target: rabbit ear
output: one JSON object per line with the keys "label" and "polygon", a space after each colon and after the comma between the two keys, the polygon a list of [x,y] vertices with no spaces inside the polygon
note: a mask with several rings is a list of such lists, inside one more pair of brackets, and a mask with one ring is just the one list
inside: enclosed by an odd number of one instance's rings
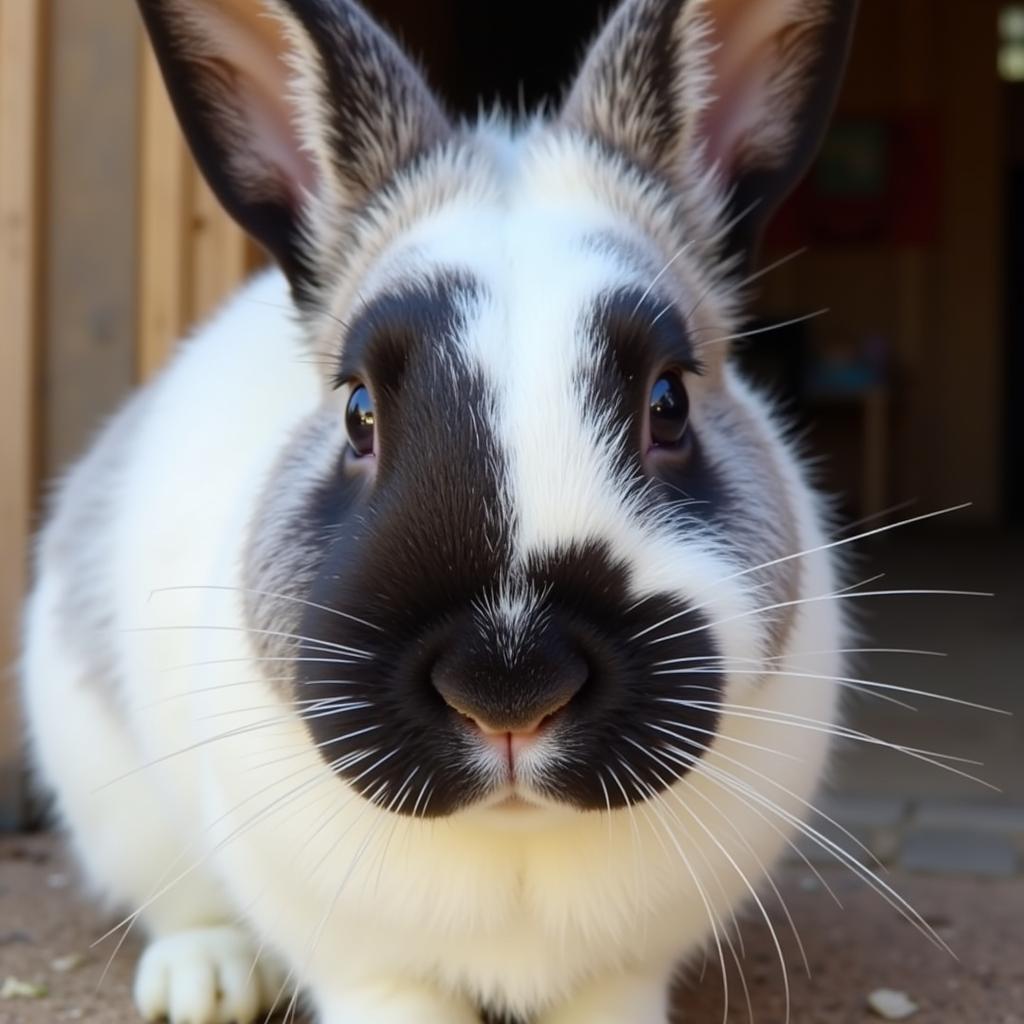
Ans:
{"label": "rabbit ear", "polygon": [[314,247],[318,215],[355,209],[414,157],[447,135],[448,121],[416,69],[393,42],[357,5],[341,0],[138,0],[175,110],[199,166],[226,210],[275,256],[299,297],[310,289],[316,278]]}
{"label": "rabbit ear", "polygon": [[734,212],[755,208],[737,224],[731,243],[736,251],[750,252],[768,216],[804,173],[819,146],[842,79],[858,0],[625,0],[594,45],[567,100],[564,115],[568,121],[681,187],[716,165],[725,178]]}

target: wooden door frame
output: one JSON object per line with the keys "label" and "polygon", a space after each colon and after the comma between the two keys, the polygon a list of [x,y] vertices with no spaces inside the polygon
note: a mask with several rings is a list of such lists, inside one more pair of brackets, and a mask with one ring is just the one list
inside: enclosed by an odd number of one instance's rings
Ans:
{"label": "wooden door frame", "polygon": [[40,330],[40,154],[43,100],[42,55],[44,16],[42,0],[0,0],[0,309],[3,319],[0,329],[0,517],[0,769],[0,828],[14,826],[20,819],[22,795],[21,719],[17,697],[16,665],[20,608],[28,578],[27,555],[34,497],[37,456],[37,373]]}

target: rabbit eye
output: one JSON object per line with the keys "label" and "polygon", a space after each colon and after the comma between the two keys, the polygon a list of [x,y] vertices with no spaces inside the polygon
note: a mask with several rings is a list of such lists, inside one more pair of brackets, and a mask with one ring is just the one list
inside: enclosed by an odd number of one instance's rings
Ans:
{"label": "rabbit eye", "polygon": [[367,388],[361,384],[355,384],[352,390],[346,407],[345,422],[349,443],[355,455],[360,457],[373,455],[375,447],[375,413],[373,401]]}
{"label": "rabbit eye", "polygon": [[674,447],[680,444],[686,433],[689,416],[689,401],[686,389],[678,372],[670,371],[661,375],[655,382],[650,392],[649,422],[650,439],[653,447]]}

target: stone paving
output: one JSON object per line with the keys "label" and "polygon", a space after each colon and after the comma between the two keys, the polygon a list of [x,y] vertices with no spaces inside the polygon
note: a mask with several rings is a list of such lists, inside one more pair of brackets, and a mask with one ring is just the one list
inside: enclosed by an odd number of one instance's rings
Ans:
{"label": "stone paving", "polygon": [[[999,800],[981,801],[926,799],[915,801],[885,797],[847,795],[824,798],[821,809],[835,824],[822,817],[813,818],[810,825],[864,863],[874,860],[884,865],[926,874],[949,874],[993,878],[1007,878],[1024,873],[1024,803]],[[834,855],[806,839],[799,844],[802,853],[814,864],[835,863]],[[866,852],[843,833],[843,828],[867,848]],[[790,861],[797,862],[799,858],[791,854]]]}

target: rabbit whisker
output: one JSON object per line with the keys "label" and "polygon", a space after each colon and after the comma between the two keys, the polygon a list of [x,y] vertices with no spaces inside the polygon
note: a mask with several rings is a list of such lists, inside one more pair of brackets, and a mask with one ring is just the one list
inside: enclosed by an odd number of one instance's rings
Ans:
{"label": "rabbit whisker", "polygon": [[758,571],[824,551],[830,550],[853,543],[897,529],[963,510],[971,506],[972,502],[965,502],[910,517],[861,532],[853,536],[843,537],[788,555],[779,557],[739,571],[735,574],[725,578],[715,583],[727,582]]}
{"label": "rabbit whisker", "polygon": [[[837,686],[862,694],[873,699],[883,701],[912,712],[917,712],[918,708],[897,698],[881,693],[867,685],[840,677],[820,674],[793,672],[783,670],[773,671],[757,668],[745,662],[731,663],[723,659],[720,663],[682,669],[664,669],[652,672],[652,676],[687,675],[707,676],[733,672],[754,675],[758,677],[803,678],[835,682]],[[686,690],[702,690],[717,694],[721,691],[714,687],[685,684],[679,688]],[[887,687],[891,684],[879,684],[874,685]],[[896,689],[904,688],[892,686]]]}
{"label": "rabbit whisker", "polygon": [[[293,307],[281,304],[269,302],[265,300],[255,299],[247,295],[243,295],[239,297],[247,303],[277,310],[292,314],[295,312]],[[332,313],[321,305],[317,312],[321,315],[325,316],[333,321],[340,326],[347,330],[351,330],[351,324]]]}
{"label": "rabbit whisker", "polygon": [[[681,726],[692,732],[707,735],[719,741],[725,741],[732,742],[749,749],[754,749],[790,760],[800,762],[801,758],[794,754],[751,742],[740,738],[722,735],[714,730],[687,724]],[[669,732],[670,736],[674,734],[652,722],[648,722],[648,727],[660,732]],[[664,725],[680,725],[673,720],[666,719],[657,720]]]}
{"label": "rabbit whisker", "polygon": [[286,724],[290,719],[286,716],[281,716],[256,723],[231,729],[217,735],[199,740],[176,751],[158,757],[135,767],[98,786],[94,791],[98,793],[124,780],[178,756],[195,751],[218,741],[242,735],[280,724]]}
{"label": "rabbit whisker", "polygon": [[[705,823],[693,808],[680,795],[670,788],[666,788],[675,798],[681,809],[691,817],[697,826],[711,841],[727,860],[736,873],[752,898],[766,924],[774,946],[779,963],[783,982],[786,1011],[785,1019],[787,1024],[791,1016],[791,997],[788,972],[780,940],[765,906],[756,889],[724,844]],[[794,925],[793,933],[806,965],[806,957],[803,951],[803,944]],[[655,771],[654,776],[666,787],[666,781]],[[762,872],[766,878],[770,879],[770,875],[761,863]],[[748,1011],[752,1018],[752,1009],[749,1003],[749,993],[747,993],[748,1003]],[[664,806],[668,807],[667,801],[662,797],[658,796]],[[776,894],[785,907],[784,901],[776,888]],[[688,788],[695,792],[695,787],[688,783]],[[653,787],[648,787],[654,794]],[[746,992],[745,980],[743,986]]]}
{"label": "rabbit whisker", "polygon": [[911,498],[887,507],[881,510],[858,518],[839,527],[835,532],[840,537],[844,534],[897,512],[903,511],[912,507],[919,503],[920,498]]}
{"label": "rabbit whisker", "polygon": [[[378,893],[383,873],[384,863],[395,833],[401,821],[399,815],[409,796],[409,787],[420,767],[416,766],[411,771],[399,789],[393,802],[387,809],[389,813],[395,813],[395,818],[379,858],[373,892],[374,896]],[[396,806],[395,801],[401,797]]]}
{"label": "rabbit whisker", "polygon": [[[737,282],[733,286],[737,292],[805,253],[808,247],[801,247],[767,265]],[[719,282],[712,282],[705,289],[687,312],[685,318],[688,324],[696,312],[709,295],[717,289]],[[751,211],[752,207],[748,207],[744,214]],[[659,317],[663,314],[659,313]]]}
{"label": "rabbit whisker", "polygon": [[[346,709],[338,707],[338,709],[313,715],[284,715],[233,728],[211,737],[204,738],[168,754],[162,755],[130,770],[98,786],[94,792],[100,792],[126,779],[171,759],[197,750],[219,741],[244,735],[277,725],[288,725],[297,719],[306,720],[342,713]],[[349,710],[359,710],[353,707]]]}
{"label": "rabbit whisker", "polygon": [[995,792],[1002,792],[997,786],[944,762],[950,761],[978,766],[978,761],[905,746],[881,739],[855,730],[833,725],[823,725],[814,720],[777,712],[766,713],[764,709],[744,706],[660,698],[665,701],[701,710],[716,710],[729,717],[750,719],[773,725],[780,725],[828,735],[838,738],[886,748],[931,765],[980,785]]}
{"label": "rabbit whisker", "polygon": [[[759,659],[730,656],[730,660],[754,663],[776,663],[803,656],[819,656],[835,654],[886,654],[913,655],[935,657],[949,657],[946,652],[918,649],[878,647],[850,647],[792,651],[785,654],[766,656]],[[693,662],[709,663],[716,660],[716,656],[698,655],[669,659],[673,664]],[[717,660],[725,660],[724,657]]]}
{"label": "rabbit whisker", "polygon": [[[425,779],[418,796],[413,806],[411,813],[413,819],[417,817],[420,805],[428,786],[432,782],[435,772],[431,772]],[[424,802],[424,814],[428,805]]]}
{"label": "rabbit whisker", "polygon": [[[782,839],[796,857],[802,861],[805,866],[828,893],[839,908],[843,910],[843,905],[830,885],[793,839],[765,814],[762,810],[740,794],[736,794],[736,798],[777,835]],[[714,807],[715,805],[703,794],[697,793]],[[629,742],[641,749],[631,738],[627,738]],[[669,734],[682,739],[678,734],[669,732]],[[674,724],[669,721],[664,724]],[[710,751],[712,747],[705,748]],[[669,730],[659,730],[665,732]]]}
{"label": "rabbit whisker", "polygon": [[[169,695],[149,704],[135,706],[133,710],[141,712],[156,709],[168,703],[197,695],[245,686],[250,686],[264,683],[285,682],[293,682],[293,676],[278,676],[276,677],[261,677],[193,689]],[[322,682],[340,685],[358,685],[352,681],[344,680],[326,680]]]}
{"label": "rabbit whisker", "polygon": [[[152,904],[208,861],[213,855],[276,811],[289,798],[324,781],[322,776],[302,783],[273,800],[231,833],[219,841],[201,857],[165,884],[157,883],[158,888],[135,910],[109,929],[92,943],[90,947],[95,947],[121,929],[126,929],[107,964],[108,969],[134,923]],[[225,821],[241,807],[282,783],[289,781],[297,775],[306,774],[310,770],[308,766],[281,778],[247,797],[209,825],[200,835],[206,835],[215,827]],[[161,881],[197,841],[199,837],[187,845],[163,873]]]}
{"label": "rabbit whisker", "polygon": [[[153,893],[142,906],[90,944],[90,948],[94,948],[123,927],[123,930],[105,964],[96,984],[95,991],[99,992],[116,958],[123,947],[139,917],[150,904],[163,893],[158,891]],[[309,769],[300,769],[300,771],[276,780],[256,793],[249,796],[204,829],[200,835],[206,835],[214,828],[250,800],[262,795],[275,786]],[[155,888],[159,888],[170,873],[197,843],[199,835],[185,844],[176,857],[164,868],[156,882]],[[172,886],[203,864],[210,854],[208,853],[176,879],[168,884]],[[301,784],[293,793],[298,791],[308,784]]]}
{"label": "rabbit whisker", "polygon": [[[152,710],[173,701],[202,694],[220,691],[239,687],[278,682],[295,682],[294,676],[261,677],[199,688],[170,695],[150,704],[138,706],[133,710],[140,711]],[[320,685],[341,686],[355,686],[363,684],[355,680],[329,679],[300,681],[302,686]]]}
{"label": "rabbit whisker", "polygon": [[607,770],[612,780],[622,795],[630,823],[633,847],[634,904],[640,905],[641,884],[640,873],[640,859],[641,843],[639,830],[633,805],[621,780],[612,767],[607,765]]}
{"label": "rabbit whisker", "polygon": [[[723,988],[723,1024],[727,1024],[730,1002],[728,973],[719,929],[718,916],[713,910],[705,888],[694,869],[689,859],[672,831],[667,829],[667,836],[691,878],[706,912],[720,963]],[[632,812],[633,806],[613,770],[608,765],[608,770],[622,791],[628,809]],[[726,935],[727,943],[731,942]],[[638,792],[642,799],[643,794]]]}
{"label": "rabbit whisker", "polygon": [[653,278],[638,300],[631,313],[631,316],[635,316],[658,283],[668,270],[674,265],[676,261],[692,248],[696,241],[691,240],[678,249],[674,255],[670,257],[667,261]]}
{"label": "rabbit whisker", "polygon": [[[811,969],[804,945],[789,908],[770,871],[747,838],[728,815],[684,776],[680,781],[695,795],[715,811],[752,857],[772,890],[782,909],[796,942],[807,977],[811,978]],[[631,743],[666,769],[675,774],[671,767],[654,754],[627,737]],[[788,842],[792,849],[799,852],[795,843],[763,815],[758,812],[758,816],[762,818],[774,831]],[[655,773],[664,788],[683,804],[681,797],[670,788],[665,780]],[[803,860],[809,865],[807,858],[801,853]],[[815,875],[820,877],[819,873],[815,871]],[[825,888],[831,892],[826,883]]]}
{"label": "rabbit whisker", "polygon": [[[735,910],[722,883],[720,876],[708,857],[699,844],[694,844],[688,829],[678,818],[662,797],[653,787],[643,781],[633,768],[624,759],[619,758],[620,765],[632,778],[632,787],[641,799],[637,806],[646,818],[648,809],[654,813],[663,829],[667,834],[670,830],[660,812],[662,809],[671,816],[683,833],[683,837],[691,848],[696,851],[708,872],[730,917],[732,929],[740,944],[740,951],[745,955],[744,941]],[[724,925],[720,916],[716,911],[716,917],[731,949],[732,944],[729,938],[729,931]],[[666,856],[670,855],[656,829],[651,829]],[[649,816],[646,821],[651,824]]]}
{"label": "rabbit whisker", "polygon": [[171,666],[163,669],[164,673],[183,671],[189,669],[229,664],[245,663],[249,664],[290,663],[312,663],[346,665],[359,665],[364,668],[367,663],[352,659],[327,658],[299,656],[269,656],[265,657],[240,657],[215,659]]}
{"label": "rabbit whisker", "polygon": [[[323,932],[344,887],[356,869],[368,848],[371,839],[382,826],[386,819],[381,817],[371,823],[370,827],[345,871],[332,899],[312,934],[311,940],[303,954],[307,965],[311,961]],[[294,967],[289,970],[267,1014],[268,1019],[273,1017],[282,998],[291,985],[293,993],[285,1011],[285,1021],[292,1014],[297,1005],[299,990],[296,984],[296,973]],[[366,806],[324,855],[317,867],[327,859],[371,806],[375,806],[378,795],[386,791],[387,783],[383,783],[368,800]]]}
{"label": "rabbit whisker", "polygon": [[994,596],[991,592],[947,589],[916,588],[864,591],[852,591],[847,590],[770,604],[746,611],[676,633],[658,637],[648,641],[648,646],[696,634],[741,619],[784,608],[793,607],[829,601],[859,598],[901,596],[953,596],[990,598]]}
{"label": "rabbit whisker", "polygon": [[[703,589],[702,593],[712,590],[723,584],[772,567],[821,552],[833,549],[893,530],[933,518],[963,510],[972,504],[967,502],[922,514],[878,527],[849,537],[842,537],[816,546],[740,569],[733,573],[720,578]],[[684,609],[633,635],[630,640],[635,640],[682,616],[690,614],[704,605]]]}
{"label": "rabbit whisker", "polygon": [[290,632],[248,627],[220,625],[158,625],[160,626],[128,627],[121,631],[127,633],[195,630],[200,631],[219,631],[258,635],[289,639],[311,644],[326,650],[334,650],[344,653],[369,659],[373,657],[371,653],[354,647]]}
{"label": "rabbit whisker", "polygon": [[[273,883],[269,881],[257,896],[252,899],[247,905],[244,913],[240,912],[238,916],[238,923],[242,925]],[[247,982],[252,980],[266,947],[267,939],[263,937],[258,945],[247,975]],[[307,841],[297,847],[289,861],[289,867],[294,868],[298,859],[307,848],[311,839],[307,839]],[[332,808],[329,807],[321,817],[318,825],[314,832],[314,836],[319,833],[328,818],[333,817]],[[299,811],[307,810],[318,801],[314,800],[312,804],[308,804],[295,810],[295,812],[287,821],[291,820]]]}
{"label": "rabbit whisker", "polygon": [[[724,753],[718,749],[679,733],[668,733],[677,740],[691,747],[699,750],[746,771],[762,781],[770,785],[798,803],[807,811],[826,822],[857,847],[880,869],[884,870],[884,866],[866,844],[826,812],[766,774]],[[665,749],[674,750],[678,753],[686,754],[669,744]],[[707,760],[699,759],[698,764],[707,764]]]}
{"label": "rabbit whisker", "polygon": [[305,711],[295,717],[306,720],[312,717],[322,717],[311,713],[321,711],[328,713],[338,711],[359,710],[374,706],[371,702],[364,700],[355,700],[349,696],[345,698],[324,698],[308,700],[281,702],[278,704],[253,706],[217,712],[197,717],[198,721],[218,719],[235,715],[275,709],[279,707],[305,707]]}
{"label": "rabbit whisker", "polygon": [[822,307],[812,312],[789,319],[785,321],[761,327],[722,336],[698,342],[696,348],[698,353],[711,346],[761,335],[809,321],[827,314],[831,311],[829,307]]}
{"label": "rabbit whisker", "polygon": [[[728,772],[709,765],[706,759],[672,748],[678,759],[677,763],[699,773],[728,791],[735,793],[741,791],[829,853],[864,881],[932,944],[956,958],[952,950],[928,923],[904,898],[868,867],[862,864],[845,849],[747,783]],[[796,796],[775,781],[733,759],[725,758],[741,769],[752,773],[790,796]],[[838,824],[808,803],[810,809],[832,824]],[[841,831],[866,851],[862,843],[840,826]],[[692,741],[684,741],[691,745],[710,752],[710,748]],[[867,851],[875,861],[874,855]]]}
{"label": "rabbit whisker", "polygon": [[295,603],[345,618],[382,633],[387,631],[380,627],[366,620],[332,607],[297,597],[258,589],[220,585],[194,585],[190,586],[177,586],[154,589],[151,594],[181,591],[204,590],[240,593],[270,598]]}
{"label": "rabbit whisker", "polygon": [[[320,750],[337,743],[344,742],[380,729],[382,725],[374,725],[361,728],[313,745],[312,750]],[[258,771],[310,753],[310,748],[303,743],[300,749],[283,757],[251,766],[248,771]],[[353,764],[344,764],[343,769],[351,768]],[[268,751],[262,749],[259,753],[267,753]]]}
{"label": "rabbit whisker", "polygon": [[[849,677],[789,670],[765,670],[754,663],[753,667],[745,668],[743,663],[755,661],[752,659],[739,659],[739,669],[761,676],[806,679],[817,679],[836,683],[881,699],[886,699],[884,694],[874,693],[874,689],[883,689],[950,703],[976,710],[1004,716],[1014,717],[1011,711],[957,698],[943,694],[871,680]],[[656,675],[705,674],[705,669],[688,669],[671,670],[661,669],[651,674]],[[722,659],[718,664],[719,669],[736,663],[736,659]],[[891,702],[912,710],[917,709],[893,698],[888,698]],[[658,662],[654,665],[670,664],[670,662]]]}
{"label": "rabbit whisker", "polygon": [[309,710],[295,714],[293,718],[306,722],[332,717],[352,711],[364,710],[374,705],[370,702],[359,702],[361,703],[350,705],[342,705],[328,708],[323,710],[313,711]]}
{"label": "rabbit whisker", "polygon": [[[853,738],[889,747],[894,750],[926,755],[954,762],[977,766],[982,765],[979,761],[941,753],[893,744],[879,738],[830,721],[813,718],[751,705],[739,705],[706,700],[689,700],[678,698],[661,697],[655,699],[660,702],[702,710],[711,710],[738,717],[756,718],[769,724],[810,724],[821,728],[815,730],[840,738]],[[757,714],[745,715],[739,712],[752,712]]]}

